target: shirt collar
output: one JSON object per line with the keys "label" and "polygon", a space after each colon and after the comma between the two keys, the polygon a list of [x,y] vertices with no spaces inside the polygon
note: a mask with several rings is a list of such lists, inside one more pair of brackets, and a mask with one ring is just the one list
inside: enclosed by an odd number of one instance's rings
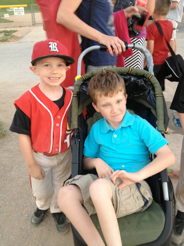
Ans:
{"label": "shirt collar", "polygon": [[101,130],[102,133],[106,133],[111,130],[112,131],[116,131],[123,127],[127,127],[133,124],[135,120],[135,119],[134,115],[130,114],[127,109],[126,112],[122,122],[118,128],[117,129],[113,129],[109,124],[105,118],[103,118],[102,124],[103,126]]}

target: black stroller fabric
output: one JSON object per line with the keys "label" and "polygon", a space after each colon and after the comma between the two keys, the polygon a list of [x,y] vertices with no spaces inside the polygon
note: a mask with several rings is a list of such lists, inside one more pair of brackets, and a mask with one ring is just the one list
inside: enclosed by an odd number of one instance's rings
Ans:
{"label": "black stroller fabric", "polygon": [[[127,106],[128,109],[133,110],[134,113],[140,116],[145,119],[156,128],[156,126],[160,132],[165,132],[168,126],[169,119],[163,96],[162,91],[159,85],[157,85],[160,90],[156,94],[154,85],[151,80],[156,80],[152,76],[148,77],[149,73],[144,71],[147,77],[143,74],[139,74],[139,69],[134,69],[134,74],[128,74],[123,72],[128,70],[125,68],[118,69],[116,68],[112,70],[118,71],[122,71],[120,74],[124,79],[126,86],[126,91],[128,95]],[[91,105],[89,105],[90,97],[88,91],[88,86],[91,76],[89,75],[93,75],[97,73],[91,73],[82,77],[82,82],[77,91],[75,97],[77,97],[75,108],[79,106],[79,110],[78,114],[82,113],[83,109],[83,106],[87,106],[87,118],[91,117],[95,111]],[[158,111],[163,111],[164,115],[161,116],[161,120],[165,122],[160,126],[159,113]],[[156,104],[156,99],[161,101],[161,105]],[[159,100],[158,97],[162,97]],[[76,112],[73,113],[76,114]],[[77,119],[76,117],[73,117]]]}

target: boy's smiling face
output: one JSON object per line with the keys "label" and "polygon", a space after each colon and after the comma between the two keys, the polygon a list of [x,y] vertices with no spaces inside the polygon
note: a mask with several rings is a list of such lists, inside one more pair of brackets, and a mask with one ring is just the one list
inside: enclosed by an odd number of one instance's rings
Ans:
{"label": "boy's smiling face", "polygon": [[99,111],[106,120],[107,120],[111,127],[115,129],[118,128],[122,121],[126,112],[126,110],[127,94],[125,97],[124,92],[125,91],[120,91],[116,93],[111,97],[109,96],[98,96],[97,98],[97,102],[95,105],[93,102],[93,106],[98,113]]}
{"label": "boy's smiling face", "polygon": [[66,76],[66,71],[71,67],[67,66],[66,67],[66,63],[64,59],[57,57],[48,57],[37,61],[35,65],[36,66],[31,66],[30,68],[36,75],[40,77],[40,82],[42,86],[52,87],[59,86],[65,80]]}

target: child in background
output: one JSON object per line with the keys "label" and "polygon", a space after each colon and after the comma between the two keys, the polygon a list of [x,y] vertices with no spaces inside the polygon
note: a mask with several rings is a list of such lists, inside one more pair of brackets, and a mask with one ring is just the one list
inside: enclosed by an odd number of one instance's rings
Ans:
{"label": "child in background", "polygon": [[170,0],[156,0],[155,3],[155,10],[152,16],[154,21],[159,23],[161,27],[165,37],[165,39],[159,31],[155,23],[148,25],[147,30],[147,34],[146,38],[147,42],[147,49],[149,50],[153,57],[154,67],[154,74],[161,86],[163,91],[165,90],[164,75],[164,64],[169,55],[169,49],[166,42],[166,39],[169,43],[171,38],[172,34],[173,27],[171,22],[167,20],[166,21],[166,16],[170,10],[171,2]]}
{"label": "child in background", "polygon": [[40,224],[49,209],[55,221],[58,232],[64,234],[68,231],[69,227],[66,217],[61,211],[57,203],[57,195],[59,190],[62,186],[64,181],[70,177],[71,173],[71,150],[70,145],[71,135],[71,131],[67,131],[67,117],[72,98],[72,92],[61,86],[66,77],[66,72],[70,69],[69,64],[74,64],[74,59],[68,56],[68,50],[60,43],[52,38],[44,41],[38,42],[34,45],[32,55],[32,65],[30,68],[36,75],[40,77],[40,83],[32,88],[15,101],[16,110],[10,130],[19,134],[19,140],[20,148],[24,157],[29,170],[30,179],[32,190],[36,200],[37,209],[33,214],[31,218],[31,224],[36,225]]}

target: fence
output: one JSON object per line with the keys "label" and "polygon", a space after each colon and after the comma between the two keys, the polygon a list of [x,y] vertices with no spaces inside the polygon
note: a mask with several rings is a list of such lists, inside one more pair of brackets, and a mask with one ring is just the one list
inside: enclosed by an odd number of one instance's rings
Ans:
{"label": "fence", "polygon": [[[24,4],[20,5],[0,5],[0,23],[7,23],[14,22],[15,26],[19,26],[18,25],[22,26],[41,24],[42,23],[42,19],[40,11],[37,4]],[[15,9],[14,11],[15,7],[17,10],[21,10],[21,8],[25,8],[23,10],[24,14],[16,16],[14,15]],[[24,16],[25,13],[28,16]],[[22,24],[20,25],[20,21]],[[12,27],[12,24],[11,25]]]}

